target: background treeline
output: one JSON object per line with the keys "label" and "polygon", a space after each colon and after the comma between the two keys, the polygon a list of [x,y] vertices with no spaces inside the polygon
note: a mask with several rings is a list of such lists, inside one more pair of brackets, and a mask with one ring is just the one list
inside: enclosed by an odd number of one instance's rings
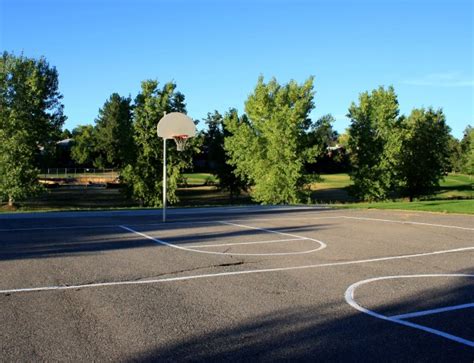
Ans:
{"label": "background treeline", "polygon": [[[415,109],[408,115],[400,115],[397,97],[393,87],[381,88],[360,94],[358,101],[350,105],[348,113],[351,123],[346,133],[339,135],[333,128],[334,119],[330,114],[313,121],[309,116],[314,107],[313,77],[300,84],[293,81],[281,85],[275,78],[267,82],[261,77],[246,101],[242,115],[233,108],[222,114],[217,111],[210,112],[202,122],[198,136],[191,140],[185,152],[177,152],[174,143],[168,142],[168,201],[177,202],[176,191],[182,171],[196,170],[210,172],[217,176],[221,187],[235,196],[245,189],[257,202],[277,204],[305,202],[309,196],[309,185],[323,172],[350,172],[353,183],[352,193],[362,200],[379,200],[401,197],[415,198],[433,193],[444,175],[450,171],[473,174],[474,156],[474,131],[469,125],[461,141],[452,137],[441,109]],[[0,197],[11,204],[41,191],[37,178],[40,167],[91,167],[119,169],[124,192],[143,205],[160,206],[162,198],[162,143],[156,134],[156,124],[166,112],[186,112],[185,97],[173,82],[161,84],[155,80],[142,81],[140,93],[133,98],[114,93],[105,101],[93,125],[81,125],[70,131],[61,129],[65,120],[58,85],[58,72],[44,59],[35,59],[3,53],[0,65]]]}

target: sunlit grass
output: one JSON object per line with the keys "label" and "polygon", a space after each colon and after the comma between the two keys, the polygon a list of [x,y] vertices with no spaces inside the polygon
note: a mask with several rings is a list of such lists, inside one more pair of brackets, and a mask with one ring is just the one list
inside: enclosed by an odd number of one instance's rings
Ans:
{"label": "sunlit grass", "polygon": [[389,202],[367,203],[353,203],[334,205],[335,207],[342,208],[353,208],[376,209],[391,209],[408,210],[425,211],[447,213],[453,213],[474,214],[474,199],[465,200],[438,200],[411,202]]}

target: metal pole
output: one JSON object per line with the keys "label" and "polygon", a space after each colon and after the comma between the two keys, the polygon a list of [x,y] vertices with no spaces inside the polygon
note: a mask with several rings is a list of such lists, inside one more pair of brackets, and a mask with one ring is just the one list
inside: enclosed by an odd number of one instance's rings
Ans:
{"label": "metal pole", "polygon": [[163,138],[163,213],[162,211],[163,217],[163,222],[166,222],[166,203],[167,197],[166,199],[167,187],[166,183],[167,181],[167,176],[166,157],[166,138]]}

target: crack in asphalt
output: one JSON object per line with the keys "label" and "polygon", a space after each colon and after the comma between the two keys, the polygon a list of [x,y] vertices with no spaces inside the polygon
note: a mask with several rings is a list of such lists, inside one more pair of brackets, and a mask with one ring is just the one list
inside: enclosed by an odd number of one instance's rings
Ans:
{"label": "crack in asphalt", "polygon": [[[261,261],[254,261],[250,262],[242,261],[236,261],[238,262],[233,262],[217,264],[192,268],[173,271],[150,276],[143,277],[139,277],[134,279],[130,279],[129,281],[144,281],[165,276],[171,276],[183,273],[195,271],[215,268],[222,267],[237,266],[247,264],[255,264]],[[111,281],[95,281],[93,282],[85,283],[85,285],[97,283],[107,283]],[[67,286],[70,284],[64,284],[61,286]]]}

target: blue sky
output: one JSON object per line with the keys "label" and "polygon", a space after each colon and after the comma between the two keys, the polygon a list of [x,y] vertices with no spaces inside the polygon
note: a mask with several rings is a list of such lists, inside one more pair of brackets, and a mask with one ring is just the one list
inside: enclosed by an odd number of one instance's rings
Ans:
{"label": "blue sky", "polygon": [[469,0],[392,0],[315,1],[265,0],[220,1],[150,0],[0,0],[0,49],[33,57],[45,56],[59,71],[61,90],[68,120],[65,126],[70,129],[79,124],[92,124],[101,106],[112,92],[135,96],[143,79],[157,79],[162,83],[173,80],[186,97],[188,114],[195,119],[201,119],[215,109],[224,112],[232,106],[243,112],[245,99],[251,93],[259,75],[269,79],[274,76],[283,83],[293,79],[302,83],[309,75],[314,75],[316,92],[314,118],[331,112],[336,118],[335,128],[341,132],[349,125],[345,115],[351,102],[356,101],[359,93],[383,85],[393,85],[399,97],[401,113],[409,113],[413,107],[442,107],[455,136],[459,138],[467,124],[474,125],[474,107],[473,2]]}

